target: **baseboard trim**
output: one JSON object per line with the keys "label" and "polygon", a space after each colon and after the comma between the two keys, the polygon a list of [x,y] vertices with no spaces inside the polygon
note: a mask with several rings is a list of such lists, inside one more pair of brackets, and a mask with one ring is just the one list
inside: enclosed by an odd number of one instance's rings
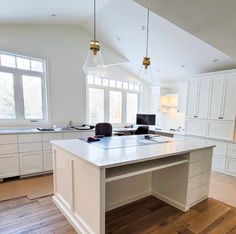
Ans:
{"label": "baseboard trim", "polygon": [[106,205],[106,211],[110,211],[111,210],[127,204],[138,200],[151,195],[153,194],[149,191],[146,191],[138,194],[136,194],[134,195],[123,199],[121,200],[116,201]]}
{"label": "baseboard trim", "polygon": [[185,212],[189,210],[189,207],[174,200],[173,199],[166,196],[160,193],[153,191],[152,190],[152,195],[157,198],[170,205],[184,212]]}

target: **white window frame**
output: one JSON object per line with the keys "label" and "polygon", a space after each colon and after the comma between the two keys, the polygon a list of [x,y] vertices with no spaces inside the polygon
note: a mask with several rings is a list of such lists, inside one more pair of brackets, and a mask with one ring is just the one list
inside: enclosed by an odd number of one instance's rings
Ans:
{"label": "white window frame", "polygon": [[[0,119],[0,125],[32,125],[45,124],[49,124],[50,119],[49,112],[49,104],[48,87],[48,83],[47,79],[48,75],[47,69],[48,61],[46,60],[30,57],[20,55],[6,52],[0,51],[0,54],[4,54],[16,57],[27,58],[25,59],[36,60],[41,61],[43,64],[43,72],[39,72],[35,71],[19,69],[20,68],[14,68],[3,66],[2,66],[0,62],[0,72],[10,73],[13,74],[14,84],[14,91],[15,109],[16,119]],[[25,119],[24,112],[24,104],[23,91],[22,76],[32,76],[39,77],[41,78],[42,90],[42,105],[43,119]]]}
{"label": "white window frame", "polygon": [[[141,86],[142,85],[137,82],[122,81],[122,82],[133,83],[134,85],[137,84],[139,85],[139,91],[126,89],[122,88],[113,87],[93,84],[89,84],[87,78],[86,85],[86,122],[89,124],[95,124],[93,123],[89,123],[89,88],[101,89],[104,90],[104,122],[110,122],[109,117],[110,106],[109,105],[109,92],[112,91],[118,91],[122,93],[122,118],[121,123],[110,123],[113,125],[119,127],[117,126],[122,126],[125,124],[135,124],[133,123],[128,123],[126,122],[127,112],[127,94],[130,93],[137,94],[138,96],[138,104],[137,102],[138,109],[138,113],[140,109],[140,100]],[[109,79],[107,80],[111,80],[113,79]]]}

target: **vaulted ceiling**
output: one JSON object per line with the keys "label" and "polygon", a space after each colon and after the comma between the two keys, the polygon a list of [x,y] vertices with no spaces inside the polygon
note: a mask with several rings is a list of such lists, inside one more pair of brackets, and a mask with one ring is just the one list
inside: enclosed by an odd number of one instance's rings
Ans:
{"label": "vaulted ceiling", "polygon": [[[220,0],[211,0],[211,2],[217,2],[217,11],[210,8],[214,6],[214,4],[203,5],[210,0],[199,1],[195,0],[191,1],[187,0],[136,0],[137,2],[130,0],[98,0],[97,27],[99,39],[125,58],[123,66],[136,75],[141,65],[142,59],[145,54],[146,16],[146,10],[140,3],[147,7],[152,11],[150,17],[150,41],[149,52],[152,62],[152,71],[156,83],[163,81],[179,81],[187,77],[192,74],[236,67],[236,62],[234,52],[230,49],[235,41],[235,37],[225,40],[227,46],[223,46],[224,44],[220,38],[226,31],[223,26],[233,26],[234,23],[231,11],[224,10],[220,12],[220,6],[228,2],[233,3],[233,0],[222,1]],[[43,0],[39,1],[33,0],[14,0],[8,1],[4,0],[0,0],[1,8],[0,19],[0,23],[21,24],[58,24],[79,25],[92,34],[93,27],[92,26],[93,0]],[[216,19],[217,14],[223,13],[219,16],[219,21],[215,22],[210,15],[213,14]],[[234,49],[236,53],[235,45]]]}

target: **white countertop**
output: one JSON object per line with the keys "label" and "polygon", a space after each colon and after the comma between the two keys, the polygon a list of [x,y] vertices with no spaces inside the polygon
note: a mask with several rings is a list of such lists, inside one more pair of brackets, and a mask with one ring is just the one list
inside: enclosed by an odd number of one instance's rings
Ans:
{"label": "white countertop", "polygon": [[[209,144],[188,140],[181,140],[172,138],[164,137],[158,137],[161,141],[165,140],[171,142],[165,143],[143,145],[139,145],[126,147],[107,149],[100,148],[94,145],[78,139],[70,140],[59,140],[50,142],[54,145],[88,162],[97,167],[103,167],[107,168],[115,166],[127,164],[135,162],[139,162],[152,159],[167,157],[202,149],[214,147],[214,144]],[[122,141],[126,138],[131,138],[135,139],[138,137],[143,137],[142,139],[145,140],[142,135],[140,136],[132,136],[112,137],[109,139],[114,139],[114,141]]]}
{"label": "white countertop", "polygon": [[40,133],[55,133],[72,132],[79,132],[94,131],[94,129],[90,130],[92,129],[84,130],[68,129],[64,129],[52,131],[42,131],[35,129],[31,128],[33,129],[0,129],[0,135],[3,134],[1,135],[7,134],[5,135],[10,134],[23,134]]}

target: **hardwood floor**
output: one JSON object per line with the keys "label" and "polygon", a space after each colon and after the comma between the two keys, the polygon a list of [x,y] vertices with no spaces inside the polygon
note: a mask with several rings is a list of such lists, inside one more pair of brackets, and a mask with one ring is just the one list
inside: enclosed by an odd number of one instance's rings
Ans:
{"label": "hardwood floor", "polygon": [[[187,234],[196,233],[211,234],[236,233],[236,209],[213,199],[209,199],[195,206],[188,212],[184,213],[151,196],[138,201],[111,211],[106,213],[106,234],[123,234],[167,234],[178,233]],[[33,234],[71,234],[76,233],[64,217],[56,207],[49,196],[29,201],[26,197],[0,202],[0,234],[10,233]]]}

